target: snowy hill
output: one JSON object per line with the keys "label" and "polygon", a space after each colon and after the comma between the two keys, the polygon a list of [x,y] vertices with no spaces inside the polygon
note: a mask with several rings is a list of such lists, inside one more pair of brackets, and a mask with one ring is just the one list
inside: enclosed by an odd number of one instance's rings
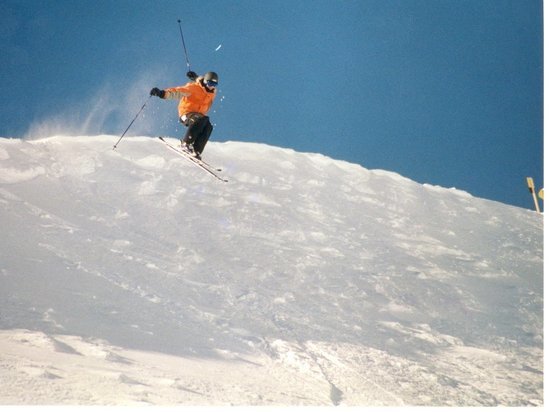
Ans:
{"label": "snowy hill", "polygon": [[148,137],[126,138],[113,152],[114,136],[56,137],[31,141],[0,139],[0,404],[323,405],[543,405],[543,219],[533,212],[473,197],[462,191],[419,184],[391,172],[372,170],[322,156],[256,144],[210,142],[206,149],[206,160],[222,168],[230,183],[221,183]]}

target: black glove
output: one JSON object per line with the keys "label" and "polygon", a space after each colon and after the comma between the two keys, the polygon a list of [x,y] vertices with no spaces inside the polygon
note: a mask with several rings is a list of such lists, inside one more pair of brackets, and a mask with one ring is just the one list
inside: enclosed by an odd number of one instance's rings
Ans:
{"label": "black glove", "polygon": [[188,71],[190,72],[186,72],[188,73],[186,74],[188,78],[192,80],[196,80],[198,76],[194,71]]}
{"label": "black glove", "polygon": [[163,90],[161,90],[155,87],[150,91],[150,95],[153,96],[157,96],[160,98],[164,98],[165,94],[165,91]]}

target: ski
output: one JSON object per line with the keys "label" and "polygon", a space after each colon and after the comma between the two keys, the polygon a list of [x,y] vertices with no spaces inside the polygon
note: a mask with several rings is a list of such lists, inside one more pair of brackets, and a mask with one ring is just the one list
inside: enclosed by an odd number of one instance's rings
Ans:
{"label": "ski", "polygon": [[163,137],[159,136],[159,138],[167,147],[181,156],[185,158],[211,175],[217,179],[223,182],[228,182],[228,180],[222,177],[216,173],[222,170],[213,167],[207,163],[202,160],[197,158],[190,153],[178,148],[166,141]]}
{"label": "ski", "polygon": [[213,171],[221,172],[223,168],[217,168],[211,165],[203,160],[198,158],[191,153],[181,148],[176,147],[167,142],[163,137],[159,137],[165,144],[170,145],[180,152],[181,152],[188,156],[193,160],[199,163],[204,165]]}

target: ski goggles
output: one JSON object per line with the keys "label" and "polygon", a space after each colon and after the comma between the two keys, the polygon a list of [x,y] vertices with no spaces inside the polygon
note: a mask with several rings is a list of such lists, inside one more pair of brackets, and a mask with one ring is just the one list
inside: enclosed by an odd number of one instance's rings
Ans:
{"label": "ski goggles", "polygon": [[207,82],[206,80],[206,85],[211,88],[216,88],[218,85],[218,83],[214,81],[208,80]]}

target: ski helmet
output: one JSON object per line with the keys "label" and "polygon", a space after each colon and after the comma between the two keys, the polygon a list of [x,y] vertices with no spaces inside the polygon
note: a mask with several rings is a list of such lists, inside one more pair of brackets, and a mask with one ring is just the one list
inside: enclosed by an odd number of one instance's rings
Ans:
{"label": "ski helmet", "polygon": [[217,73],[213,72],[207,72],[204,76],[204,81],[206,82],[210,81],[213,82],[218,83],[218,77]]}

